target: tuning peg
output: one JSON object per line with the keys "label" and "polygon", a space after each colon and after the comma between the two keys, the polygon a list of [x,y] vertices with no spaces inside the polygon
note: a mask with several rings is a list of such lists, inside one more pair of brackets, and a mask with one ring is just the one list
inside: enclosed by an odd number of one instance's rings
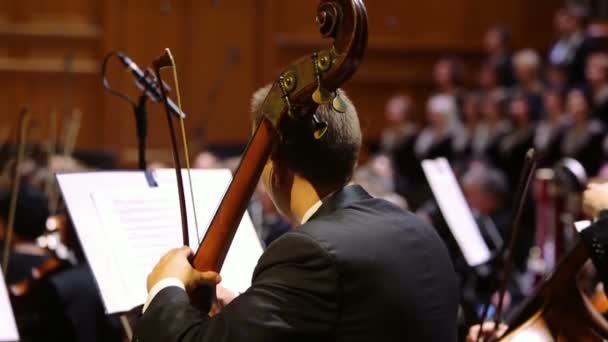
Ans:
{"label": "tuning peg", "polygon": [[332,100],[332,94],[326,89],[322,86],[321,77],[321,72],[326,70],[321,70],[321,67],[325,68],[327,64],[325,56],[322,60],[322,63],[320,63],[319,56],[317,52],[316,52],[311,56],[312,60],[314,69],[317,82],[317,89],[313,92],[312,98],[314,102],[320,105],[329,104]]}
{"label": "tuning peg", "polygon": [[291,117],[293,117],[292,105],[290,99],[289,95],[289,91],[293,89],[289,89],[290,85],[289,78],[285,77],[285,75],[281,75],[279,79],[279,86],[282,92],[282,97],[287,107],[287,114]]}
{"label": "tuning peg", "polygon": [[312,96],[313,100],[316,103],[320,105],[323,104],[327,104],[331,102],[332,100],[332,96],[330,92],[326,89],[321,87],[319,83],[317,88],[314,92]]}
{"label": "tuning peg", "polygon": [[343,99],[336,93],[335,92],[334,97],[332,103],[333,110],[340,113],[346,113],[347,107],[347,106]]}
{"label": "tuning peg", "polygon": [[317,140],[321,139],[326,133],[328,129],[328,125],[325,121],[321,121],[316,114],[313,114],[312,118],[313,132],[314,138]]}

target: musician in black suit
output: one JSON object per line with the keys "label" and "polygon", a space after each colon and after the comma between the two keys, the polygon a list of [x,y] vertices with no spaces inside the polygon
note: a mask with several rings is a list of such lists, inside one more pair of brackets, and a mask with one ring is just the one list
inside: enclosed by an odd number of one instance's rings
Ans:
{"label": "musician in black suit", "polygon": [[[221,312],[211,317],[191,306],[186,290],[202,284],[215,284],[218,280],[213,272],[201,273],[192,269],[186,258],[190,252],[186,247],[168,252],[148,277],[149,294],[142,317],[135,328],[134,341],[446,341],[456,341],[456,321],[458,301],[458,284],[446,248],[432,227],[411,213],[403,211],[383,200],[373,198],[360,187],[350,183],[361,144],[361,133],[355,109],[342,91],[337,91],[348,107],[345,114],[335,112],[330,104],[317,107],[317,116],[328,123],[329,131],[319,140],[314,140],[310,126],[305,124],[293,133],[298,136],[288,145],[280,145],[266,165],[262,177],[262,181],[278,209],[301,225],[273,242],[262,255],[254,272],[251,287],[223,308]],[[254,96],[253,106],[255,115],[259,120],[259,107],[269,90],[265,88]]]}
{"label": "musician in black suit", "polygon": [[[37,279],[32,276],[44,264],[53,258],[50,252],[37,244],[36,239],[44,233],[49,212],[46,196],[39,190],[24,182],[20,187],[16,203],[14,218],[14,233],[10,249],[8,267],[6,278],[7,285],[14,285],[29,280],[30,288],[26,293],[12,298],[20,334],[24,341],[82,341],[90,342],[103,341],[107,342],[120,340],[120,335],[116,323],[106,316],[94,279],[81,251],[76,251],[82,262],[77,266],[72,267],[69,263],[60,260],[61,266]],[[2,239],[5,235],[11,199],[11,192],[1,192],[0,197],[0,256],[4,245]],[[77,242],[76,236],[69,236],[73,242]]]}
{"label": "musician in black suit", "polygon": [[[46,221],[49,215],[47,204],[47,200],[44,194],[35,188],[27,184],[21,184],[15,205],[12,239],[9,248],[9,260],[5,276],[7,284],[13,284],[28,279],[30,276],[32,269],[37,267],[49,259],[50,257],[47,252],[36,243],[36,239],[42,235],[46,228]],[[11,200],[11,192],[3,190],[0,194],[0,251],[3,250],[8,233],[8,222],[10,214]]]}
{"label": "musician in black suit", "polygon": [[586,214],[590,217],[596,219],[594,223],[580,232],[581,238],[586,245],[599,276],[605,287],[608,286],[608,184],[590,184],[588,188],[584,193],[583,198],[583,208]]}

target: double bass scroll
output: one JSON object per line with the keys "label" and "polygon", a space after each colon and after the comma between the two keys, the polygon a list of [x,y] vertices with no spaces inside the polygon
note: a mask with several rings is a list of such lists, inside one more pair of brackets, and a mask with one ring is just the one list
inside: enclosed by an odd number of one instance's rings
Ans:
{"label": "double bass scroll", "polygon": [[[306,114],[305,108],[316,108],[318,93],[335,95],[336,90],[354,74],[362,60],[367,44],[367,13],[362,0],[322,0],[317,11],[316,21],[322,37],[334,39],[331,47],[301,58],[286,68],[272,87],[261,108],[262,117],[245,151],[240,164],[208,229],[206,234],[193,259],[193,267],[200,271],[220,271],[230,245],[260,177],[264,166],[274,149],[283,141],[288,138],[283,130],[284,126],[294,119],[296,107]],[[314,121],[314,115],[310,113],[311,117],[300,117],[296,118]],[[333,100],[339,105],[339,99],[334,95]]]}

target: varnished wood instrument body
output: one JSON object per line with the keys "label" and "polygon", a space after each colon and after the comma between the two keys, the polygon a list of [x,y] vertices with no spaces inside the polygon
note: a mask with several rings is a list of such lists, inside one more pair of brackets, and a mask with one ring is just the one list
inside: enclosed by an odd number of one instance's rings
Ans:
{"label": "varnished wood instrument body", "polygon": [[553,341],[603,341],[608,338],[608,324],[598,312],[594,309],[593,305],[577,285],[577,276],[584,263],[588,260],[589,254],[584,244],[580,240],[576,245],[562,260],[553,272],[546,277],[539,287],[522,308],[509,323],[510,329],[499,341],[504,342],[518,341],[525,337],[534,336],[552,338],[542,340]]}

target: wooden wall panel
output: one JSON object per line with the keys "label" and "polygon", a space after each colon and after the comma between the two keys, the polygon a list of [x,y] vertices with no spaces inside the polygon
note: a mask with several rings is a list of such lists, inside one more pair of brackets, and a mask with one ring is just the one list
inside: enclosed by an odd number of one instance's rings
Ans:
{"label": "wooden wall panel", "polygon": [[[228,144],[245,142],[249,134],[249,97],[255,89],[272,80],[288,62],[328,44],[318,37],[314,23],[317,2],[310,0],[54,0],[2,0],[0,6],[0,99],[4,105],[0,127],[14,122],[20,106],[28,102],[42,122],[53,108],[65,115],[78,105],[84,113],[79,147],[107,147],[116,151],[127,165],[134,165],[135,129],[130,106],[102,91],[99,75],[102,56],[109,50],[120,50],[132,57],[143,68],[166,47],[171,48],[177,60],[185,111],[189,114],[187,125],[191,140],[196,141],[203,129],[209,142]],[[560,2],[553,0],[514,0],[506,2],[474,0],[375,1],[366,1],[370,22],[369,50],[361,70],[346,87],[359,109],[368,139],[376,139],[384,123],[382,113],[386,99],[396,91],[406,91],[416,96],[421,109],[425,97],[432,91],[431,72],[434,61],[442,55],[453,54],[463,57],[469,71],[474,71],[482,57],[481,40],[484,30],[497,23],[512,29],[516,46],[545,49],[551,40],[552,14]],[[167,159],[168,137],[164,114],[160,105],[150,104],[149,147],[159,153],[152,158]],[[113,84],[133,96],[137,93],[128,74],[114,62],[108,75]],[[66,83],[65,65],[71,65],[70,81]],[[172,85],[171,72],[164,72],[165,79]]]}
{"label": "wooden wall panel", "polygon": [[3,113],[0,126],[15,125],[19,110],[26,105],[31,109],[34,125],[31,136],[34,141],[46,139],[49,134],[48,117],[53,110],[58,114],[58,126],[62,125],[75,108],[79,108],[85,115],[78,145],[86,148],[98,146],[105,136],[96,129],[95,119],[89,120],[98,113],[100,103],[96,94],[102,33],[99,26],[101,18],[98,2],[93,0],[45,1],[19,0],[4,0],[0,6],[0,38],[2,42],[0,50],[0,89]]}
{"label": "wooden wall panel", "polygon": [[[431,75],[433,66],[438,58],[445,55],[453,55],[461,58],[471,79],[483,57],[481,42],[485,30],[495,25],[502,25],[512,30],[516,47],[534,47],[543,51],[551,41],[553,11],[560,3],[552,0],[502,2],[475,0],[446,1],[441,0],[421,1],[366,1],[369,16],[370,32],[369,45],[363,65],[352,81],[345,85],[358,108],[367,139],[377,139],[385,123],[383,116],[385,101],[397,91],[403,91],[416,97],[418,114],[422,115],[425,99],[433,90]],[[265,0],[274,4],[266,7],[273,9],[274,27],[268,31],[275,33],[269,39],[276,41],[277,48],[271,59],[276,60],[275,69],[267,72],[268,79],[277,74],[281,67],[298,56],[324,44],[311,24],[312,15],[294,16],[290,13],[314,13],[315,4],[311,2],[295,1]]]}

